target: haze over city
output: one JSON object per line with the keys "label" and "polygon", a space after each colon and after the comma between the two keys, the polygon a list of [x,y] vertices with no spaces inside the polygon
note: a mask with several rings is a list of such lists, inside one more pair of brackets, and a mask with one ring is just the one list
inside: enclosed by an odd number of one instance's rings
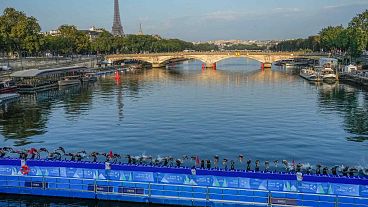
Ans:
{"label": "haze over city", "polygon": [[[368,7],[368,2],[363,0],[328,0],[324,1],[308,0],[295,1],[289,0],[281,1],[260,1],[252,0],[248,1],[238,0],[225,1],[215,0],[204,0],[200,1],[194,0],[168,0],[122,0],[120,4],[121,17],[125,32],[134,34],[138,32],[140,23],[142,23],[144,34],[157,34],[167,38],[178,38],[190,41],[204,41],[220,39],[287,39],[305,37],[318,33],[321,28],[331,25],[346,25],[350,19]],[[55,1],[33,0],[29,1],[19,0],[0,0],[0,8],[13,7],[37,18],[44,32],[57,28],[63,24],[72,24],[84,29],[94,26],[111,30],[113,15],[113,0],[73,0]]]}

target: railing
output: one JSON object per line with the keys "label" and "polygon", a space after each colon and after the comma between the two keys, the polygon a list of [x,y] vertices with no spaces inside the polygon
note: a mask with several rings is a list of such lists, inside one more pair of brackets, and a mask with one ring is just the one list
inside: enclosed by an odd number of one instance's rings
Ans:
{"label": "railing", "polygon": [[103,180],[39,176],[23,176],[0,176],[0,193],[7,193],[70,197],[129,201],[184,205],[193,206],[213,206],[218,203],[225,204],[232,204],[248,206],[304,206],[343,207],[347,206],[356,207],[368,207],[368,198],[317,194],[260,190],[232,188],[197,186],[155,183]]}

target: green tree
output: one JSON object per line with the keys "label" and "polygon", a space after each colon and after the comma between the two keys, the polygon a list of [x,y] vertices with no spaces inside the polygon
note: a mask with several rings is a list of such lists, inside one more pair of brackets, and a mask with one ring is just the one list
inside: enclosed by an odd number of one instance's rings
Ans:
{"label": "green tree", "polygon": [[348,28],[349,32],[348,37],[350,38],[349,45],[349,50],[352,56],[355,57],[360,56],[363,51],[368,49],[368,10],[365,10],[363,13],[359,14],[350,21]]}
{"label": "green tree", "polygon": [[106,54],[111,52],[113,48],[114,41],[113,40],[113,35],[110,33],[106,31],[103,31],[92,43],[92,47],[93,51],[94,51],[99,54],[102,53]]}
{"label": "green tree", "polygon": [[359,27],[355,27],[353,28],[349,28],[349,35],[350,39],[349,44],[349,53],[350,53],[352,57],[357,57],[361,55],[363,51],[367,49],[368,37],[366,32],[362,30],[363,29]]}
{"label": "green tree", "polygon": [[0,16],[0,37],[1,35],[4,46],[6,52],[16,52],[21,53],[24,51],[33,54],[40,51],[41,47],[41,37],[40,33],[41,29],[36,18],[32,17],[28,17],[22,12],[18,11],[13,8],[6,8],[4,11],[2,16]]}
{"label": "green tree", "polygon": [[330,26],[321,30],[320,34],[321,40],[321,45],[324,49],[329,51],[333,50],[340,49],[339,38],[343,33],[345,29],[344,28],[341,24],[340,26],[335,26],[337,27]]}

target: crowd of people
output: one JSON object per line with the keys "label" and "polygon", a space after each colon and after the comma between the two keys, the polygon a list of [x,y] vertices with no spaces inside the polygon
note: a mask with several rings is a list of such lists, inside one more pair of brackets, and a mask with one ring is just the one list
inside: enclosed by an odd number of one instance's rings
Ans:
{"label": "crowd of people", "polygon": [[[290,162],[286,160],[275,160],[271,162],[267,160],[263,162],[259,160],[252,161],[251,159],[245,159],[245,156],[241,154],[236,157],[238,158],[231,160],[224,158],[220,159],[219,155],[215,155],[212,159],[201,159],[197,156],[191,156],[185,155],[179,158],[175,158],[170,156],[158,156],[156,157],[144,155],[135,156],[127,154],[118,154],[111,151],[106,153],[94,152],[88,153],[84,150],[74,153],[66,152],[64,148],[60,147],[54,150],[49,150],[45,148],[36,149],[36,148],[21,150],[14,149],[10,147],[0,148],[0,158],[18,158],[24,160],[28,160],[43,159],[53,161],[60,161],[65,160],[74,161],[107,162],[113,164],[144,165],[170,167],[188,167],[212,170],[239,171],[271,173],[280,172],[287,172],[311,174],[323,175],[346,176],[361,176],[368,177],[368,168],[343,166],[336,165],[331,167],[318,164],[314,166],[308,164],[298,163],[294,161]],[[271,167],[270,163],[274,163]]]}

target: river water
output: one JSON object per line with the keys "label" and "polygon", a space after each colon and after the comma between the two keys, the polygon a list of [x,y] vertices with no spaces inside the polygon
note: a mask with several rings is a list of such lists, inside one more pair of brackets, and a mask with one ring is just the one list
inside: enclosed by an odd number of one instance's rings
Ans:
{"label": "river water", "polygon": [[237,159],[239,153],[252,160],[295,160],[295,162],[330,165],[340,164],[368,167],[368,94],[366,90],[340,83],[332,84],[318,84],[310,83],[299,77],[297,71],[275,67],[271,70],[260,71],[260,63],[251,60],[234,58],[220,62],[215,70],[210,69],[202,70],[200,62],[190,61],[171,66],[166,69],[153,69],[131,74],[124,74],[118,79],[113,75],[100,78],[95,84],[81,87],[67,88],[40,94],[22,96],[21,101],[4,106],[0,115],[0,146],[14,146],[18,148],[43,147],[54,149],[61,145],[68,151],[78,151],[82,150],[107,152],[111,150],[120,154],[174,156],[197,155],[201,158],[211,158],[217,154],[220,158]]}

